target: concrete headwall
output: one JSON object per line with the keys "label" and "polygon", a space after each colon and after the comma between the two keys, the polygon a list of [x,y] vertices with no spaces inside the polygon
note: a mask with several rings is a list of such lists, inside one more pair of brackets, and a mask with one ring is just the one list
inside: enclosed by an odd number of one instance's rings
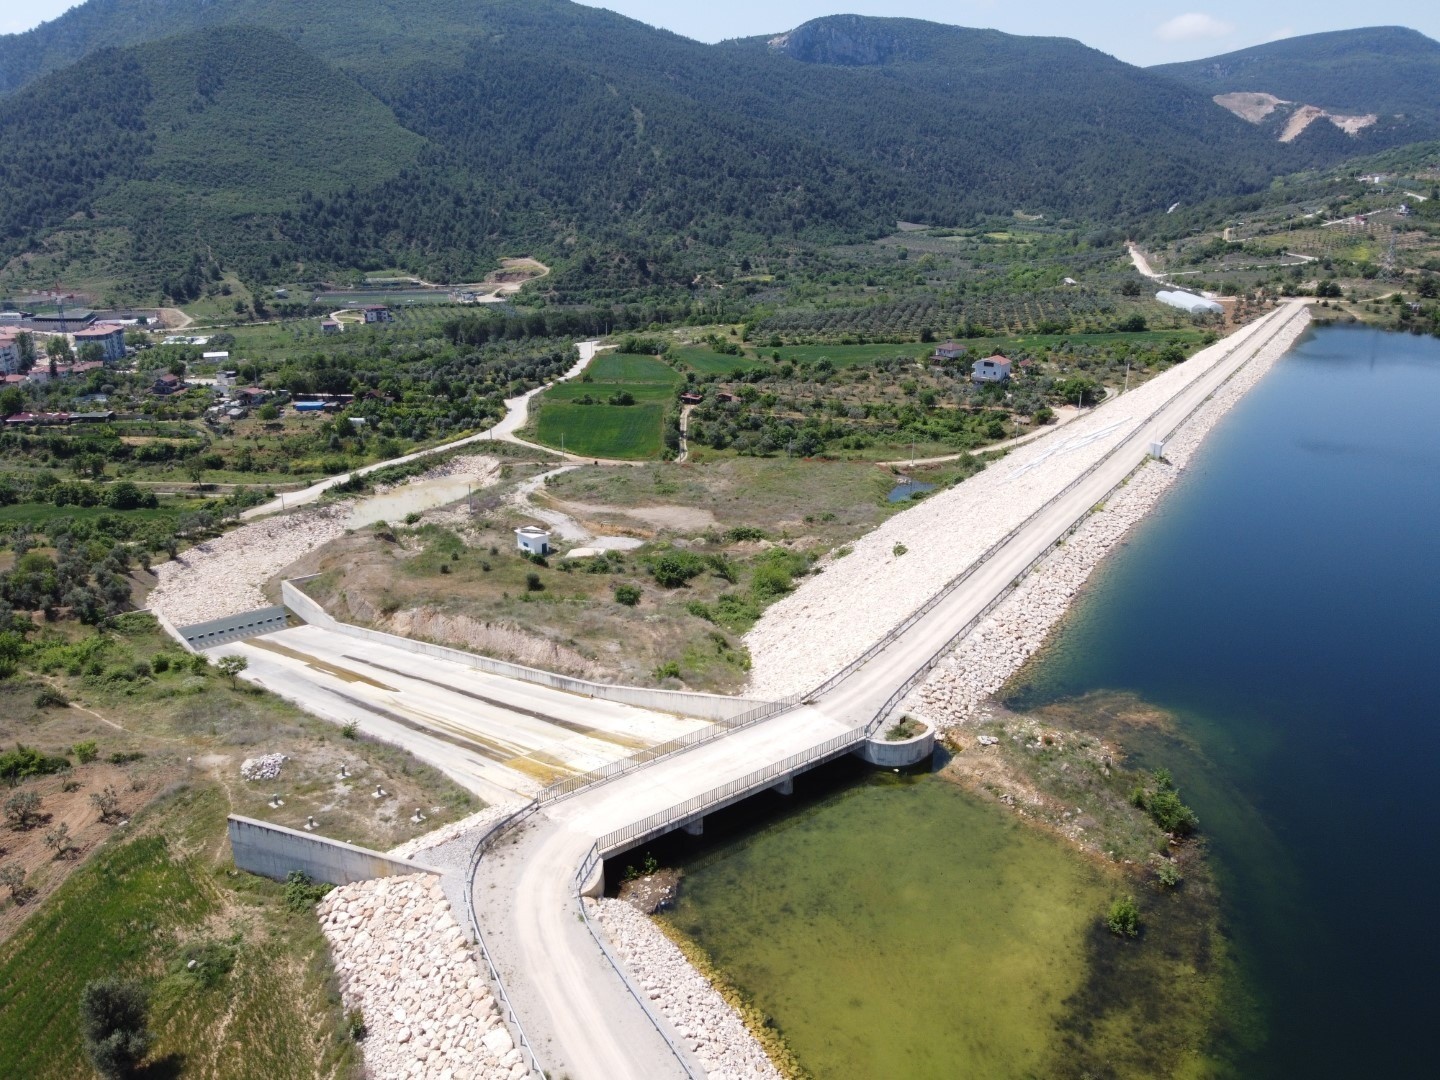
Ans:
{"label": "concrete headwall", "polygon": [[384,877],[437,872],[433,868],[334,840],[232,814],[228,819],[229,837],[236,866],[248,872],[282,881],[293,871],[301,871],[315,881],[338,885]]}
{"label": "concrete headwall", "polygon": [[764,701],[700,693],[604,684],[557,674],[404,637],[359,627],[337,620],[301,591],[294,582],[282,581],[282,601],[293,613],[307,623],[350,636],[461,664],[486,672],[585,696],[622,703],[645,709],[673,713],[718,722],[731,720],[751,711],[772,704]]}
{"label": "concrete headwall", "polygon": [[855,750],[855,754],[871,765],[883,768],[908,768],[926,760],[934,751],[936,736],[934,727],[929,725],[923,733],[908,739],[893,741],[884,739],[884,726]]}

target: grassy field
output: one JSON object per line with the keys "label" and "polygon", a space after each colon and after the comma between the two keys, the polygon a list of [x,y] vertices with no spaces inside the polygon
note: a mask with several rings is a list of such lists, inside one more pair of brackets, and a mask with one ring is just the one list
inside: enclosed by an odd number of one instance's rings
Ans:
{"label": "grassy field", "polygon": [[680,369],[688,367],[701,375],[713,374],[726,376],[735,371],[748,371],[764,365],[749,353],[740,356],[721,354],[708,347],[680,346],[671,349],[670,355]]}
{"label": "grassy field", "polygon": [[340,1078],[360,1075],[360,1051],[344,1031],[344,1018],[318,923],[311,912],[287,909],[282,885],[231,872],[225,836],[226,798],[219,784],[201,782],[169,793],[112,838],[29,919],[0,953],[0,1076],[63,1080],[90,1074],[78,1027],[77,1004],[83,986],[92,979],[118,976],[142,979],[151,990],[150,1025],[155,1041],[145,1076],[227,1078]]}
{"label": "grassy field", "polygon": [[[575,380],[558,384],[541,395],[532,408],[537,411],[529,434],[535,441],[580,455],[611,459],[640,460],[658,458],[664,450],[664,421],[681,377],[673,368],[653,357],[605,352],[597,357],[585,374],[589,381]],[[619,394],[629,394],[635,401],[629,405],[610,404]]]}
{"label": "grassy field", "polygon": [[[0,861],[25,869],[29,898],[0,898],[0,1076],[50,1080],[89,1076],[77,1025],[77,999],[86,981],[105,975],[139,978],[151,991],[154,1050],[142,1076],[245,1080],[359,1077],[359,1051],[347,1033],[324,942],[312,912],[288,907],[281,885],[234,871],[226,836],[226,814],[237,813],[297,828],[313,814],[325,835],[383,850],[477,808],[473,798],[393,746],[353,738],[254,687],[196,667],[143,615],[130,614],[98,633],[67,622],[47,625],[22,652],[19,673],[0,680],[0,745],[27,744],[48,755],[67,755],[73,768],[20,783],[41,798],[42,825],[0,834]],[[280,777],[263,783],[244,781],[238,773],[242,759],[267,753],[287,755]],[[117,820],[102,821],[89,796],[112,787],[120,800]],[[44,841],[44,833],[62,824],[70,830],[71,852],[58,857]],[[36,698],[42,686],[61,692],[71,705],[42,705]],[[94,741],[99,758],[82,764],[71,747]],[[409,823],[412,806],[425,806],[432,820],[422,827]],[[369,797],[377,783],[393,794],[382,801]],[[285,805],[268,805],[277,790]],[[351,776],[336,780],[343,763]]]}

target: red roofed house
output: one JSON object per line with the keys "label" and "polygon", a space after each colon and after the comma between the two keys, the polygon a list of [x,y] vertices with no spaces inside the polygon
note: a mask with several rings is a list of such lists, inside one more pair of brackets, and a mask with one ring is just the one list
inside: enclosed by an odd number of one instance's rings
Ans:
{"label": "red roofed house", "polygon": [[151,389],[152,393],[164,396],[170,395],[185,389],[185,383],[178,377],[168,372],[157,377]]}
{"label": "red roofed house", "polygon": [[367,324],[392,321],[392,314],[387,306],[381,305],[368,305],[363,308],[364,320]]}
{"label": "red roofed house", "polygon": [[998,354],[975,362],[972,369],[972,379],[976,382],[1002,382],[1009,379],[1011,372],[1011,361],[1007,358]]}
{"label": "red roofed house", "polygon": [[934,363],[954,363],[966,354],[967,348],[952,340],[937,346],[930,358]]}

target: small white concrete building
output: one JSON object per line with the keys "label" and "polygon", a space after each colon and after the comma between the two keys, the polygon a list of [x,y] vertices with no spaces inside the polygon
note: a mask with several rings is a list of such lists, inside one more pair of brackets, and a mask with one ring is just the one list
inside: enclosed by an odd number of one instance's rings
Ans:
{"label": "small white concrete building", "polygon": [[972,370],[972,379],[976,382],[1002,382],[1010,379],[1012,363],[1008,358],[998,354],[975,361]]}
{"label": "small white concrete building", "polygon": [[515,529],[517,548],[527,554],[543,556],[548,555],[552,550],[549,543],[550,537],[548,531],[532,525],[528,525],[523,527]]}

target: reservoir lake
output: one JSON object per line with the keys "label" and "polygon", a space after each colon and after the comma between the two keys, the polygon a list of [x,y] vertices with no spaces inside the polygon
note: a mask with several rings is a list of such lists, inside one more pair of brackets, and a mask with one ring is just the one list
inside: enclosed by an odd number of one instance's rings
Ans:
{"label": "reservoir lake", "polygon": [[[1199,820],[1222,890],[1222,923],[1236,964],[1230,1010],[1212,1046],[1197,1048],[1185,1075],[1280,1078],[1427,1075],[1434,1067],[1422,1037],[1440,1001],[1434,975],[1440,956],[1432,899],[1440,879],[1430,827],[1440,804],[1440,717],[1440,340],[1331,326],[1311,331],[1217,426],[1178,483],[1096,574],[1049,645],[1007,690],[1006,707],[1085,719],[1121,699],[1164,720],[1120,737],[1136,766],[1167,766]],[[1112,880],[1068,848],[936,777],[888,778],[836,768],[797,788],[796,801],[728,812],[702,840],[666,839],[657,852],[687,875],[673,923],[709,952],[719,971],[767,1013],[816,1077],[1045,1076],[1069,1074],[1065,1061],[1089,1029],[1075,1024],[1073,1002]]]}

